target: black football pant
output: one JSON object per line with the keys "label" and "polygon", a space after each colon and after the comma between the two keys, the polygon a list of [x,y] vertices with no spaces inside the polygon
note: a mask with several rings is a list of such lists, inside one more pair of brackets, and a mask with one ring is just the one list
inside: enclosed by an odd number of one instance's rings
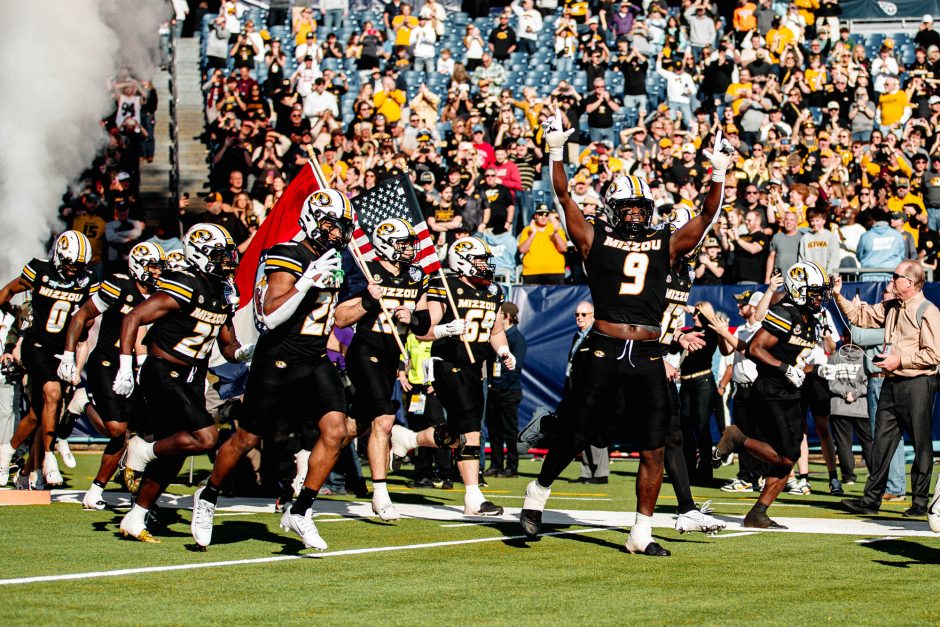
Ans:
{"label": "black football pant", "polygon": [[682,382],[680,393],[680,417],[686,469],[693,469],[696,482],[708,484],[712,479],[713,473],[711,465],[712,443],[710,428],[710,418],[714,404],[714,398],[716,391],[714,376],[709,374]]}
{"label": "black football pant", "polygon": [[[758,429],[758,423],[752,413],[753,409],[751,401],[751,384],[740,385],[735,384],[732,408],[732,421],[746,436],[763,441],[765,441]],[[766,475],[765,464],[746,451],[742,450],[738,452],[739,471],[736,478],[756,486],[761,476]]]}
{"label": "black football pant", "polygon": [[915,455],[911,473],[912,499],[914,506],[926,507],[928,503],[933,460],[931,426],[934,398],[937,391],[937,376],[930,375],[910,378],[890,376],[885,379],[878,405],[872,459],[873,467],[869,476],[862,501],[864,506],[876,510],[880,507],[888,479],[890,461],[905,432],[911,437]]}
{"label": "black football pant", "polygon": [[[519,460],[517,441],[518,437],[518,409],[522,399],[522,391],[491,387],[488,391],[486,405],[486,421],[491,449],[489,466],[492,468],[517,472]],[[504,446],[506,450],[505,457],[503,452]]]}
{"label": "black football pant", "polygon": [[691,485],[683,445],[683,436],[680,418],[680,404],[678,388],[674,381],[668,384],[669,390],[672,416],[669,430],[666,437],[664,459],[665,469],[677,499],[677,510],[680,514],[696,509],[691,490]]}
{"label": "black football pant", "polygon": [[842,481],[856,481],[854,453],[852,449],[853,443],[853,428],[858,437],[862,450],[862,456],[867,468],[872,469],[872,453],[873,441],[868,416],[854,417],[839,415],[830,415],[830,424],[839,464]]}

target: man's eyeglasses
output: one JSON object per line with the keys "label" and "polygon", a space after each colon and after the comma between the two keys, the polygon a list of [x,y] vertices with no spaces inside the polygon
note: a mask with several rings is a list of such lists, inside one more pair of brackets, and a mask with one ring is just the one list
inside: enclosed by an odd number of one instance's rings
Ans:
{"label": "man's eyeglasses", "polygon": [[892,273],[892,281],[896,282],[903,278],[913,283],[913,280],[906,276],[897,274],[898,273]]}
{"label": "man's eyeglasses", "polygon": [[575,313],[575,316],[576,318],[587,317],[591,315],[593,315],[589,313]]}

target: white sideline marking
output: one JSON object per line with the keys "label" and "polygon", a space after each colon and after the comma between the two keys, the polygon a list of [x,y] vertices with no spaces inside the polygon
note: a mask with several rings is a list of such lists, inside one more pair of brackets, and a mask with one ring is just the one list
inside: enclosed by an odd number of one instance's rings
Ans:
{"label": "white sideline marking", "polygon": [[720,533],[709,536],[714,539],[719,539],[739,537],[746,536],[755,535],[760,532],[754,531],[743,531],[745,532],[724,533]]}
{"label": "white sideline marking", "polygon": [[[608,498],[582,497],[552,497],[552,500],[587,501],[611,501],[614,499]],[[490,493],[486,495],[491,499],[522,499],[527,498],[523,495],[503,495]]]}
{"label": "white sideline marking", "polygon": [[[309,558],[323,558],[386,552],[484,543],[498,541],[509,541],[525,539],[524,534],[515,536],[496,536],[492,537],[397,546],[384,546],[345,550],[313,554],[303,554],[211,562],[135,568],[44,576],[0,579],[0,586],[75,580],[121,576],[220,567],[278,562]],[[617,527],[593,527],[591,528],[543,533],[539,536],[558,536],[593,533],[617,529]]]}

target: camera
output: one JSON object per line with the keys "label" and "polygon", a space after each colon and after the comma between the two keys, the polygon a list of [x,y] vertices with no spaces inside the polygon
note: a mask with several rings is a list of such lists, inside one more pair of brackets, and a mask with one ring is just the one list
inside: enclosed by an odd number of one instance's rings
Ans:
{"label": "camera", "polygon": [[14,384],[21,380],[26,371],[15,361],[10,361],[1,365],[0,366],[0,375],[6,384]]}

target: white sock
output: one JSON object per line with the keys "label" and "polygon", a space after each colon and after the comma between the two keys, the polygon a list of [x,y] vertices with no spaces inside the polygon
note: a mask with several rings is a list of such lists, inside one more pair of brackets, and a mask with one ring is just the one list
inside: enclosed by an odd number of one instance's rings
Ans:
{"label": "white sock", "polygon": [[386,483],[383,479],[382,481],[373,481],[373,495],[372,500],[376,503],[387,504],[391,502]]}
{"label": "white sock", "polygon": [[142,507],[136,504],[135,503],[127,515],[129,519],[138,521],[144,523],[146,519],[146,516],[149,510]]}
{"label": "white sock", "polygon": [[145,457],[146,462],[153,461],[157,456],[154,451],[155,443],[145,441],[142,450]]}
{"label": "white sock", "polygon": [[469,507],[475,510],[479,509],[479,506],[486,500],[482,493],[478,484],[467,484],[465,487],[465,506]]}
{"label": "white sock", "polygon": [[549,496],[551,492],[551,488],[542,486],[536,479],[532,484],[534,491],[540,496],[545,496],[545,497]]}
{"label": "white sock", "polygon": [[86,496],[90,496],[93,500],[95,502],[102,500],[103,492],[103,488],[94,483],[92,483],[86,493]]}
{"label": "white sock", "polygon": [[637,512],[636,515],[636,521],[630,532],[630,537],[635,545],[641,550],[645,550],[648,544],[653,541],[651,533],[651,516],[647,516]]}

